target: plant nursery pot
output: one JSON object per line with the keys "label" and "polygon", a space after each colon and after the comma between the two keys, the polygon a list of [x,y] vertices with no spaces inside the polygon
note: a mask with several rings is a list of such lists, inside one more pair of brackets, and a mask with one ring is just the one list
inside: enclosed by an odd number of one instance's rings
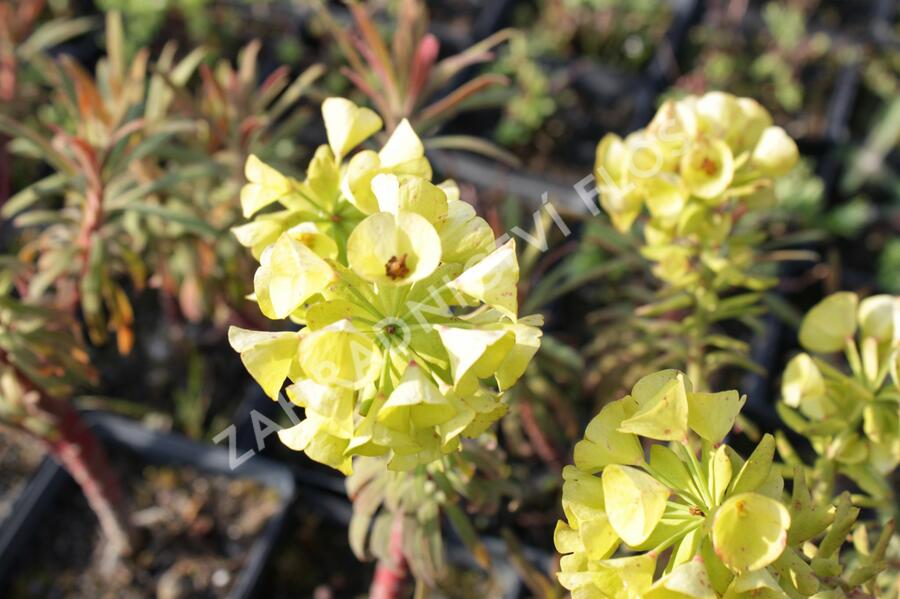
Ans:
{"label": "plant nursery pot", "polygon": [[[271,505],[267,520],[256,529],[255,536],[248,536],[243,557],[227,590],[218,595],[236,599],[252,596],[275,543],[282,529],[287,512],[297,493],[294,477],[289,469],[261,457],[248,460],[233,470],[229,467],[229,453],[227,449],[195,442],[179,436],[152,431],[131,420],[102,413],[89,413],[86,418],[105,445],[114,463],[121,453],[132,455],[144,466],[150,468],[182,468],[199,473],[193,482],[199,482],[202,476],[217,477],[214,481],[227,480],[259,488]],[[34,554],[41,550],[37,544],[41,531],[77,489],[67,472],[53,460],[47,458],[16,503],[12,514],[0,531],[0,596],[10,596],[17,580],[17,576],[24,576]],[[95,522],[86,534],[97,535]],[[84,526],[76,530],[84,534]],[[55,579],[51,583],[57,592]],[[174,485],[169,491],[178,491]],[[32,579],[25,579],[26,586]]]}
{"label": "plant nursery pot", "polygon": [[46,448],[42,442],[22,432],[12,429],[0,428],[0,531],[9,516],[15,512],[14,508],[18,502],[20,497],[41,465],[46,454]]}

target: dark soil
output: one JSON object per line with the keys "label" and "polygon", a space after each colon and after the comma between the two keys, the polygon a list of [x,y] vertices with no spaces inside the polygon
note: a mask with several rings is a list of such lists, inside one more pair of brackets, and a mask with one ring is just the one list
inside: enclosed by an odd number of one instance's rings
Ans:
{"label": "dark soil", "polygon": [[267,573],[264,577],[259,595],[268,599],[286,599],[298,597],[310,597],[316,599],[351,599],[367,597],[374,570],[374,563],[359,563],[349,547],[346,526],[312,511],[301,502],[294,509],[282,538],[275,550]]}
{"label": "dark soil", "polygon": [[45,454],[44,446],[38,441],[23,433],[10,429],[0,428],[0,523],[2,523],[10,513],[16,500],[40,464]]}
{"label": "dark soil", "polygon": [[252,481],[202,474],[191,469],[141,464],[136,457],[119,450],[113,464],[123,475],[130,515],[138,540],[136,553],[111,578],[100,573],[101,538],[96,519],[83,496],[72,488],[49,515],[30,548],[8,595],[13,598],[112,598],[131,599],[154,597],[162,599],[225,597],[242,571],[249,549],[280,504],[276,492]]}

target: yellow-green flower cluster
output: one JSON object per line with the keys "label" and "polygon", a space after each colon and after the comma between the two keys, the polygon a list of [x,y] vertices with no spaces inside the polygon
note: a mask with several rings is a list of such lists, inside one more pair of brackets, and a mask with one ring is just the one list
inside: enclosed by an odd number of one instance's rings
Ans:
{"label": "yellow-green flower cluster", "polygon": [[[693,392],[690,382],[681,371],[665,370],[642,378],[628,396],[607,405],[588,425],[584,439],[575,446],[575,465],[565,467],[562,505],[567,520],[558,522],[554,540],[561,557],[559,581],[576,598],[697,598],[803,597],[825,590],[813,568],[839,576],[835,553],[858,515],[845,494],[838,509],[824,510],[813,505],[805,484],[795,482],[789,508],[784,499],[784,483],[778,467],[773,466],[775,440],[767,434],[746,462],[723,441],[745,400],[735,391],[716,393]],[[699,458],[685,443],[690,430],[703,440]],[[646,458],[641,437],[654,441]],[[818,547],[808,542],[824,533],[824,538]],[[628,549],[624,557],[613,557],[620,547]],[[807,543],[806,554],[795,548]]]}
{"label": "yellow-green flower cluster", "polygon": [[[900,464],[900,297],[885,295],[872,296],[861,301],[855,293],[839,292],[819,302],[805,317],[800,328],[800,344],[818,357],[803,352],[792,359],[785,370],[782,385],[782,400],[779,411],[787,424],[809,438],[816,451],[836,463],[841,471],[851,477],[863,488],[875,494],[890,497],[890,490],[880,480]],[[826,357],[837,352],[844,352],[850,368],[849,375],[830,364]]]}
{"label": "yellow-green flower cluster", "polygon": [[[655,263],[655,275],[677,288],[714,289],[735,286],[758,288],[768,286],[771,280],[748,273],[754,261],[754,249],[760,240],[755,235],[735,235],[734,227],[747,211],[767,207],[774,202],[773,179],[785,174],[797,163],[798,147],[782,128],[773,126],[770,114],[754,99],[737,97],[721,92],[711,92],[699,97],[693,96],[665,102],[647,127],[622,138],[610,133],[602,139],[596,150],[595,175],[602,205],[616,227],[623,231],[629,230],[637,218],[646,211],[647,217],[643,227],[645,256]],[[706,285],[697,286],[701,279],[706,279]]]}
{"label": "yellow-green flower cluster", "polygon": [[461,437],[479,435],[507,410],[501,394],[521,376],[540,343],[540,317],[517,318],[518,265],[513,241],[497,248],[491,229],[460,196],[452,180],[436,185],[421,142],[406,120],[397,127],[380,151],[354,149],[381,128],[381,119],[373,112],[340,98],[330,98],[322,105],[328,142],[317,150],[303,182],[291,179],[252,157],[247,162],[248,184],[241,195],[245,213],[256,218],[235,233],[261,260],[254,282],[255,299],[264,315],[272,319],[289,318],[305,326],[298,332],[263,333],[233,328],[229,337],[250,372],[273,399],[289,378],[288,398],[305,409],[305,420],[279,434],[284,444],[349,474],[352,456],[389,455],[389,468],[404,471],[457,450]]}

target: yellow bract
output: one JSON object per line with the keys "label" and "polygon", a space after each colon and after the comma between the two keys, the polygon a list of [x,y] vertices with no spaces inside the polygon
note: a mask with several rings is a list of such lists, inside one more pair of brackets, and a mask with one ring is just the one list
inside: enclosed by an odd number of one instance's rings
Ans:
{"label": "yellow bract", "polygon": [[636,468],[614,464],[606,467],[603,471],[602,479],[607,511],[611,525],[619,536],[631,546],[639,545],[651,534],[662,517],[670,491],[663,485],[647,474]]}
{"label": "yellow bract", "polygon": [[426,278],[437,268],[441,258],[441,241],[436,231],[426,218],[411,212],[392,213],[381,212],[369,216],[355,228],[347,243],[347,254],[350,267],[366,280],[383,285],[394,286],[406,285]]}
{"label": "yellow bract", "polygon": [[329,146],[334,154],[338,159],[346,155],[349,151],[381,129],[382,121],[380,117],[370,109],[358,106],[346,99],[333,97],[325,100],[322,105],[322,109]]}
{"label": "yellow bract", "polygon": [[468,296],[495,308],[510,319],[516,320],[518,308],[517,287],[519,272],[515,249],[515,241],[511,240],[466,270],[450,284],[450,287],[459,291]]}
{"label": "yellow bract", "polygon": [[790,525],[790,516],[783,504],[766,496],[755,493],[742,493],[731,497],[718,508],[713,521],[712,530],[712,540],[716,553],[728,567],[739,572],[758,570],[770,564],[778,558],[785,549],[787,540],[787,531]]}
{"label": "yellow bract", "polygon": [[814,352],[828,353],[844,350],[846,343],[855,335],[857,324],[857,318],[858,298],[854,293],[843,292],[831,295],[811,309],[802,321],[799,336],[800,343],[807,349]]}

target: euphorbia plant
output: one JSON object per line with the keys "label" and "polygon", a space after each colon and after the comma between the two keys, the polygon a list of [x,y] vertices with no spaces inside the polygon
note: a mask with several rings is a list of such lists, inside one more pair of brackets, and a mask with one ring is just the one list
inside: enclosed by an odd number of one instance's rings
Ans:
{"label": "euphorbia plant", "polygon": [[[89,30],[92,24],[90,18],[67,19],[59,18],[42,22],[42,14],[46,6],[46,0],[22,0],[15,2],[4,0],[0,2],[0,110],[6,117],[15,118],[23,116],[15,113],[17,108],[34,100],[40,93],[27,81],[23,82],[22,66],[39,59],[43,51]],[[11,191],[12,163],[8,149],[9,137],[0,133],[0,207],[9,198]]]}
{"label": "euphorbia plant", "polygon": [[753,224],[775,200],[772,183],[792,169],[798,158],[797,146],[780,127],[774,127],[767,111],[751,98],[739,98],[720,92],[711,92],[703,96],[664,102],[648,127],[622,139],[610,133],[597,146],[595,172],[601,203],[616,227],[625,232],[639,223],[643,235],[641,253],[653,263],[653,273],[663,282],[657,301],[638,310],[639,317],[681,314],[680,324],[669,326],[675,347],[669,355],[677,363],[686,363],[692,379],[704,384],[710,374],[723,365],[733,364],[752,368],[745,343],[715,332],[715,324],[726,319],[740,319],[748,325],[761,310],[761,292],[776,282],[765,269],[766,257],[761,250],[765,235]]}
{"label": "euphorbia plant", "polygon": [[[859,515],[845,492],[834,507],[813,503],[803,477],[797,476],[788,502],[780,469],[773,462],[776,440],[767,434],[746,461],[724,442],[745,400],[737,391],[714,393],[693,391],[692,381],[679,371],[666,370],[643,377],[628,396],[606,405],[588,426],[575,451],[575,465],[566,468],[562,502],[567,521],[558,523],[554,544],[563,555],[559,580],[576,598],[604,597],[665,598],[842,597],[872,579],[881,568],[891,530],[886,530],[875,551],[862,564],[845,569],[838,558],[841,545]],[[701,439],[699,456],[688,442],[689,435]],[[628,552],[616,558],[619,548],[628,548]]]}
{"label": "euphorbia plant", "polygon": [[[828,297],[812,308],[802,321],[799,336],[800,343],[809,353],[800,353],[791,360],[785,370],[781,386],[782,398],[777,410],[788,427],[807,438],[818,456],[812,469],[818,491],[825,496],[832,494],[839,476],[848,477],[869,496],[856,499],[860,504],[878,507],[888,516],[896,516],[896,497],[887,477],[895,471],[900,460],[900,298],[888,295],[875,295],[862,300],[853,292],[839,292]],[[849,370],[835,363],[831,357],[843,353]],[[784,436],[780,439],[787,457],[796,457]]]}
{"label": "euphorbia plant", "polygon": [[[262,44],[258,39],[243,47],[234,65],[222,59],[212,67],[202,62],[208,52],[200,47],[176,62],[177,47],[173,41],[166,45],[155,63],[144,114],[154,128],[164,128],[177,117],[194,125],[155,153],[157,164],[142,163],[139,178],[145,184],[167,179],[175,179],[160,195],[160,202],[171,214],[207,224],[205,232],[184,224],[183,218],[157,219],[150,223],[154,238],[150,259],[159,286],[167,297],[176,298],[181,314],[190,321],[212,320],[216,324],[253,321],[238,310],[256,264],[228,231],[243,219],[237,198],[244,183],[244,164],[251,153],[258,152],[263,159],[291,160],[306,149],[291,141],[310,118],[311,111],[299,103],[323,70],[316,64],[294,77],[287,66],[281,66],[262,79],[258,57]],[[199,176],[179,177],[184,172],[192,172]]]}
{"label": "euphorbia plant", "polygon": [[[21,231],[20,258],[36,271],[28,280],[27,298],[42,298],[51,291],[58,308],[83,314],[92,343],[105,343],[109,332],[114,331],[121,353],[128,353],[133,343],[133,313],[125,279],[134,289],[142,289],[148,275],[140,253],[148,243],[142,215],[167,216],[163,207],[149,205],[146,197],[173,181],[174,176],[144,183],[136,175],[140,164],[163,140],[186,127],[186,123],[167,123],[149,132],[151,120],[140,116],[146,97],[149,53],[146,49],[129,58],[123,54],[122,23],[116,12],[107,16],[107,55],[98,62],[96,79],[72,58],[64,55],[42,72],[52,87],[53,104],[47,107],[38,126],[30,127],[0,114],[0,130],[16,137],[16,148],[24,154],[44,160],[54,173],[19,192],[3,208],[2,216],[10,218]],[[48,198],[59,202],[57,210],[40,209]],[[190,224],[190,218],[181,218],[182,223]]]}
{"label": "euphorbia plant", "polygon": [[[328,142],[317,150],[303,182],[287,177],[252,156],[247,163],[248,184],[241,197],[245,213],[255,219],[234,231],[259,257],[254,299],[265,316],[277,320],[289,318],[304,327],[297,331],[267,333],[231,328],[230,339],[251,374],[274,400],[288,378],[287,396],[306,411],[304,421],[278,434],[286,445],[350,475],[354,456],[381,457],[379,472],[395,471],[418,484],[435,486],[434,472],[454,470],[462,439],[478,437],[507,411],[502,395],[521,375],[540,345],[540,317],[518,318],[518,264],[513,240],[496,249],[492,229],[460,198],[452,181],[434,185],[423,145],[407,121],[401,121],[381,150],[353,150],[381,128],[381,117],[342,98],[328,98],[322,106]],[[415,549],[400,542],[401,554],[409,557]],[[432,493],[431,510],[438,510],[442,500]],[[402,513],[394,517],[395,526],[402,526]],[[396,535],[416,535],[407,528]],[[376,576],[376,583],[392,577]]]}
{"label": "euphorbia plant", "polygon": [[77,323],[63,313],[37,305],[23,302],[15,296],[14,283],[20,267],[6,268],[6,259],[0,255],[0,386],[0,425],[16,427],[41,440],[49,451],[67,470],[80,486],[103,531],[106,540],[103,565],[107,572],[132,549],[128,521],[123,512],[123,498],[119,480],[109,465],[104,449],[70,401],[73,393],[93,383],[96,376],[88,360],[88,355],[79,338]]}
{"label": "euphorbia plant", "polygon": [[500,104],[486,92],[508,84],[507,77],[498,73],[483,73],[461,84],[454,81],[470,67],[490,62],[494,57],[493,50],[512,36],[512,30],[501,30],[456,54],[439,59],[440,41],[430,30],[426,4],[420,0],[400,0],[390,43],[386,43],[374,20],[362,3],[347,3],[356,29],[351,29],[340,23],[324,8],[320,11],[348,66],[342,67],[341,71],[359,91],[365,95],[384,119],[387,131],[391,132],[404,120],[408,120],[420,134],[428,136],[429,147],[455,148],[479,152],[509,161],[514,159],[497,147],[477,137],[452,135],[433,135],[440,125],[474,105],[491,103]]}

